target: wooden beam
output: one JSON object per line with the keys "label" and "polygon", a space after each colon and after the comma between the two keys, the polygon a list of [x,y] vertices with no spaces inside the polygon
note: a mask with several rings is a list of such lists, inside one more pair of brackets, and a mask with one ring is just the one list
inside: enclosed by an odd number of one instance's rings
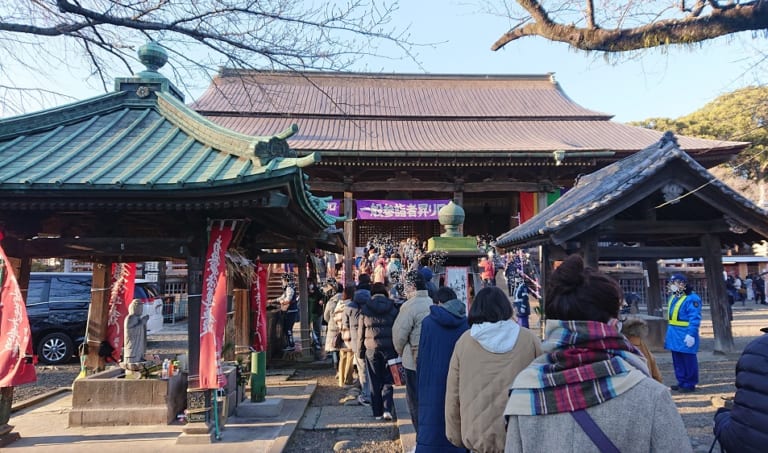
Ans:
{"label": "wooden beam", "polygon": [[620,220],[616,220],[602,224],[599,229],[601,234],[608,233],[622,235],[639,235],[641,238],[650,235],[658,235],[656,234],[669,235],[684,234],[684,235],[728,232],[729,225],[722,219],[707,221],[665,221],[643,220],[634,221]]}
{"label": "wooden beam", "polygon": [[[343,193],[346,189],[356,193],[379,192],[384,191],[401,190],[406,186],[408,190],[417,191],[453,193],[457,185],[453,182],[427,181],[409,181],[405,184],[401,181],[362,181],[349,184],[339,181],[320,181],[310,180],[311,191],[322,192]],[[468,193],[503,192],[535,192],[546,191],[552,188],[552,184],[518,181],[488,181],[486,182],[464,182],[463,187],[463,192]]]}
{"label": "wooden beam", "polygon": [[6,244],[9,255],[16,256],[26,256],[30,258],[46,258],[50,257],[67,258],[117,257],[130,258],[143,257],[152,257],[154,261],[159,257],[174,258],[184,258],[189,252],[188,245],[192,238],[94,237],[88,238],[42,238],[26,241],[13,240],[9,239]]}
{"label": "wooden beam", "polygon": [[599,255],[601,260],[616,260],[627,259],[631,260],[654,259],[660,259],[664,258],[668,259],[677,258],[699,258],[705,255],[702,247],[685,247],[681,246],[677,247],[648,246],[634,247],[607,246],[609,247],[599,247]]}

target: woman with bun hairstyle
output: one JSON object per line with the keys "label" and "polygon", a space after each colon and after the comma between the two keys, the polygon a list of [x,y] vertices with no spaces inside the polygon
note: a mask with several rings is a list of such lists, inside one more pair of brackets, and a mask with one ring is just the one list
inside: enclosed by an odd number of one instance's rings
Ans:
{"label": "woman with bun hairstyle", "polygon": [[[509,387],[519,372],[524,369],[542,352],[541,341],[531,330],[520,327],[513,318],[512,306],[506,294],[499,287],[489,287],[478,290],[470,307],[467,320],[469,328],[457,340],[449,363],[445,391],[445,435],[454,446],[480,453],[500,452],[504,450],[505,430],[503,414]],[[419,369],[419,385],[421,385],[421,369]]]}
{"label": "woman with bun hairstyle", "polygon": [[544,353],[519,374],[513,383],[504,413],[508,421],[505,452],[597,451],[631,453],[669,451],[681,453],[692,452],[689,436],[667,388],[651,378],[644,358],[620,332],[619,312],[623,293],[618,283],[606,274],[585,266],[581,256],[573,255],[565,259],[547,281],[545,305],[546,323]]}

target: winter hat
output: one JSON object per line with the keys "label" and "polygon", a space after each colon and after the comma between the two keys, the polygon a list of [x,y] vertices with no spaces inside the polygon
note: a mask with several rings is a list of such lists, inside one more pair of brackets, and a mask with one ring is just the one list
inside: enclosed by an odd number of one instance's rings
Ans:
{"label": "winter hat", "polygon": [[420,268],[419,271],[423,277],[426,282],[432,281],[431,280],[433,276],[433,273],[429,268],[425,266]]}

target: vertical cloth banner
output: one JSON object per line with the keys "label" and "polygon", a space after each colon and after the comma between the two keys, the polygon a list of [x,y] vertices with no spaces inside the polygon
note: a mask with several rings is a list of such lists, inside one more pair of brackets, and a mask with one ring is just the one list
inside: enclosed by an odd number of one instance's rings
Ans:
{"label": "vertical cloth banner", "polygon": [[251,286],[251,303],[252,323],[253,339],[252,346],[255,352],[263,352],[267,350],[267,314],[266,310],[267,292],[267,268],[259,261],[256,262],[256,271],[254,274],[254,281]]}
{"label": "vertical cloth banner", "polygon": [[111,282],[106,340],[112,348],[111,358],[113,362],[120,363],[124,342],[124,320],[128,313],[128,308],[133,298],[135,282],[136,268],[136,263],[113,263],[111,270]]}
{"label": "vertical cloth banner", "polygon": [[[36,374],[33,360],[31,334],[25,305],[18,282],[4,250],[0,247],[0,387],[11,387],[36,381]],[[0,241],[3,236],[0,232]]]}
{"label": "vertical cloth banner", "polygon": [[519,220],[520,224],[524,223],[531,218],[536,215],[537,211],[536,206],[536,192],[519,192],[520,206],[520,218]]}
{"label": "vertical cloth banner", "polygon": [[200,333],[200,346],[199,369],[200,388],[207,389],[219,389],[223,384],[218,377],[221,373],[221,353],[226,321],[227,298],[226,275],[226,261],[225,254],[232,237],[234,224],[225,228],[221,223],[212,227],[207,253],[203,278],[203,286],[201,306]]}

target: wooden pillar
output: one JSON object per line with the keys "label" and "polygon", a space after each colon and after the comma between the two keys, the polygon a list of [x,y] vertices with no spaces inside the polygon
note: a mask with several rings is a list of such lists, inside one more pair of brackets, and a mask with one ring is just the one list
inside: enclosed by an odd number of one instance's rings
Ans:
{"label": "wooden pillar", "polygon": [[93,373],[104,369],[105,365],[105,359],[98,354],[101,343],[106,339],[109,308],[109,301],[111,281],[111,260],[103,263],[94,263],[93,270],[91,301],[88,316],[88,321],[86,334],[87,342],[87,354],[85,365],[89,373]]}
{"label": "wooden pillar", "polygon": [[298,249],[298,262],[295,264],[298,272],[298,281],[300,324],[302,355],[306,357],[312,353],[311,348],[311,342],[309,336],[309,316],[308,299],[307,262],[308,255],[306,248]]}
{"label": "wooden pillar", "polygon": [[700,238],[704,251],[704,265],[707,282],[710,310],[714,335],[714,353],[729,353],[734,351],[734,343],[730,321],[728,317],[728,302],[723,274],[723,269],[721,251],[721,245],[718,237],[707,233]]}
{"label": "wooden pillar", "polygon": [[[236,287],[233,290],[234,316],[235,336],[234,335],[235,347],[234,351],[235,355],[235,359],[240,358],[244,363],[250,357],[251,335],[251,325],[249,291],[247,288]],[[235,286],[242,286],[242,279],[236,279]]]}
{"label": "wooden pillar", "polygon": [[598,269],[599,254],[598,247],[598,235],[596,231],[592,230],[585,233],[580,237],[580,246],[586,266]]}
{"label": "wooden pillar", "polygon": [[546,286],[552,271],[552,267],[550,251],[548,245],[539,246],[539,276],[538,280],[539,284],[539,304],[540,314],[539,326],[541,330],[540,333],[542,340],[545,336],[546,306]]}
{"label": "wooden pillar", "polygon": [[[463,183],[457,182],[457,187],[453,193],[453,200],[455,204],[463,208],[464,200]],[[463,235],[464,231],[464,225],[463,223],[458,226],[458,232]]]}
{"label": "wooden pillar", "polygon": [[345,190],[343,202],[343,214],[346,218],[344,222],[344,236],[346,244],[344,251],[344,270],[343,268],[344,280],[343,285],[347,286],[348,282],[354,282],[354,268],[356,241],[355,240],[355,227],[353,203],[353,193]]}
{"label": "wooden pillar", "polygon": [[[199,365],[200,343],[200,323],[203,275],[205,260],[204,256],[189,256],[187,259],[187,292],[188,296],[187,300],[188,308],[188,351],[189,375],[189,388],[197,388],[199,385]],[[201,253],[205,253],[205,246]]]}
{"label": "wooden pillar", "polygon": [[211,417],[211,391],[200,387],[199,369],[200,341],[200,323],[203,273],[205,264],[205,256],[207,244],[198,244],[202,247],[192,247],[204,256],[187,256],[187,266],[188,342],[188,362],[189,366],[187,394],[187,422],[184,427],[182,436],[200,438],[199,443],[211,443],[211,426],[207,422]]}
{"label": "wooden pillar", "polygon": [[658,264],[655,259],[643,260],[643,267],[648,276],[648,285],[646,297],[647,311],[647,315],[654,316],[663,317],[661,293],[661,285],[659,277]]}

